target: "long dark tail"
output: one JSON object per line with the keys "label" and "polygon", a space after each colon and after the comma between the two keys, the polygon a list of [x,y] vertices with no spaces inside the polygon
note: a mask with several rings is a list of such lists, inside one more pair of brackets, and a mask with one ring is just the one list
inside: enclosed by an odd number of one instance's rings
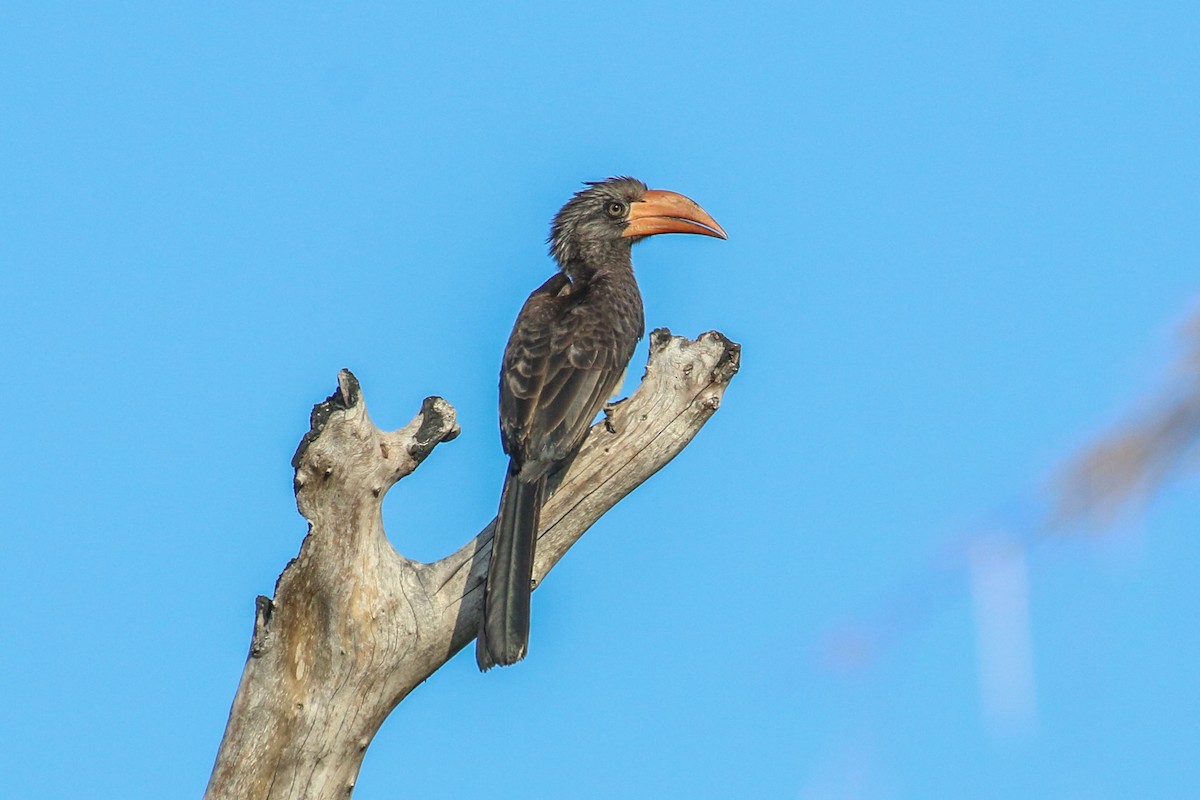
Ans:
{"label": "long dark tail", "polygon": [[514,664],[526,655],[529,641],[532,569],[545,483],[544,476],[529,484],[521,481],[510,470],[506,477],[494,534],[487,578],[484,614],[477,641],[476,658],[480,670]]}

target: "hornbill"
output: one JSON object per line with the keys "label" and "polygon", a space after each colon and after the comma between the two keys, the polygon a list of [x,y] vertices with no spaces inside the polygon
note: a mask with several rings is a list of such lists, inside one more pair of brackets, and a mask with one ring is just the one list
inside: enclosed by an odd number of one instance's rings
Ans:
{"label": "hornbill", "polygon": [[632,269],[631,245],[659,233],[692,233],[727,238],[719,224],[691,199],[671,191],[651,190],[634,178],[618,177],[592,183],[574,195],[553,218],[548,244],[560,270],[530,295],[518,315],[504,353],[500,377],[500,425],[503,448],[510,458],[497,517],[486,583],[485,608],[477,643],[476,660],[481,670],[515,663],[526,655],[529,637],[532,566],[547,478],[572,458],[601,408],[618,390],[635,347],[644,334],[643,304]]}

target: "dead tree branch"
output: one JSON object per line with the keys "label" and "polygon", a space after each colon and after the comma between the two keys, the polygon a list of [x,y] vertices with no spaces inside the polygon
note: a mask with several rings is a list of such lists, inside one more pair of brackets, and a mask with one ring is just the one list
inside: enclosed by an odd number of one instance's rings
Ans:
{"label": "dead tree branch", "polygon": [[[475,637],[482,612],[483,588],[492,531],[491,524],[451,556],[430,564],[409,560],[393,549],[383,530],[381,504],[387,490],[419,465],[435,446],[459,434],[452,406],[440,398],[428,398],[415,418],[402,429],[383,433],[371,422],[356,378],[343,370],[335,394],[313,409],[311,426],[293,459],[297,505],[310,524],[299,554],[280,575],[273,600],[259,596],[251,647],[205,798],[245,800],[349,798],[365,752],[384,719],[401,700]],[[725,389],[739,367],[740,347],[714,331],[690,341],[661,329],[651,333],[649,362],[641,386],[590,432],[577,457],[563,473],[543,511],[534,574],[537,583],[596,520],[681,451],[717,409]]]}

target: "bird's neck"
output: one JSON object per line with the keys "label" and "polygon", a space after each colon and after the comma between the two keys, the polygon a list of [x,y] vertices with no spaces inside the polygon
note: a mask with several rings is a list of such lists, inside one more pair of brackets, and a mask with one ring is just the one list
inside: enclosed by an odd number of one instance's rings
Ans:
{"label": "bird's neck", "polygon": [[627,360],[636,342],[642,338],[645,329],[643,304],[639,288],[634,276],[631,258],[626,248],[623,257],[598,260],[581,260],[559,264],[571,281],[570,302],[589,309],[602,321],[615,329],[620,342],[630,350],[624,356]]}
{"label": "bird's neck", "polygon": [[633,281],[633,268],[630,248],[626,245],[613,247],[594,247],[576,253],[560,262],[560,267],[571,279],[576,286],[585,286],[596,280],[611,282]]}

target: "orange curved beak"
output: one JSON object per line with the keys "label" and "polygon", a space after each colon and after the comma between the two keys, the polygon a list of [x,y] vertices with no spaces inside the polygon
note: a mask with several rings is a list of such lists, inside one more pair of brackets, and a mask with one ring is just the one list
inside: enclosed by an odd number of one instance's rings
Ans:
{"label": "orange curved beak", "polygon": [[634,202],[629,213],[628,222],[622,237],[639,237],[665,233],[693,233],[727,239],[727,235],[718,223],[694,201],[684,195],[664,190],[648,190],[640,201]]}

